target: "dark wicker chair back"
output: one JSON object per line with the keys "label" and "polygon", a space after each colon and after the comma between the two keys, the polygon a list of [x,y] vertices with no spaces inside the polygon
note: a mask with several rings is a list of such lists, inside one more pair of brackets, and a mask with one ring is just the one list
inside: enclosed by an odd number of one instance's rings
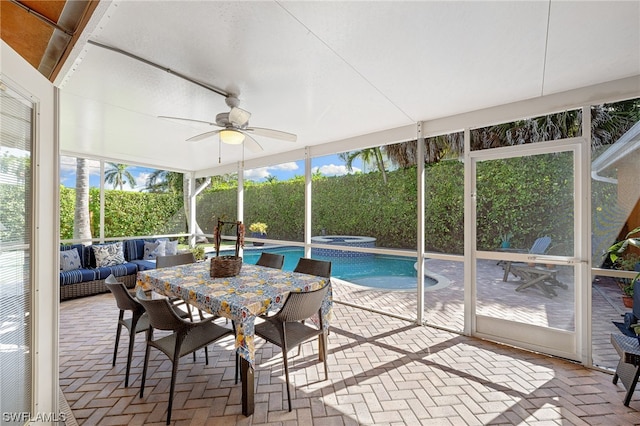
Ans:
{"label": "dark wicker chair back", "polygon": [[331,262],[327,261],[323,261],[314,259],[304,258],[300,258],[293,272],[297,272],[329,278],[330,278],[331,272]]}
{"label": "dark wicker chair back", "polygon": [[[289,411],[291,411],[291,402],[288,357],[289,348],[297,346],[299,355],[301,344],[317,336],[320,337],[319,345],[320,357],[324,364],[325,381],[328,377],[327,364],[327,332],[323,326],[321,311],[323,300],[326,296],[330,286],[330,282],[320,289],[308,292],[290,293],[281,310],[273,316],[263,317],[265,321],[255,325],[255,334],[271,343],[281,347],[287,387],[287,394]],[[319,318],[319,327],[311,326],[304,324],[304,320],[309,318],[317,313]]]}
{"label": "dark wicker chair back", "polygon": [[[305,320],[309,318],[320,311],[324,299],[329,288],[329,283],[320,289],[312,291],[295,293],[290,292],[282,308],[274,315],[273,319],[283,322],[297,322]],[[320,326],[322,326],[322,318],[320,314]]]}
{"label": "dark wicker chair back", "polygon": [[194,324],[193,322],[182,319],[175,311],[168,298],[155,299],[141,298],[138,292],[138,297],[139,301],[147,312],[150,324],[153,328],[161,330],[168,330],[172,331],[179,330]]}
{"label": "dark wicker chair back", "polygon": [[[232,334],[232,330],[221,326],[208,319],[196,323],[181,319],[175,312],[167,299],[150,299],[142,297],[141,291],[137,293],[140,301],[149,316],[151,326],[147,332],[147,341],[143,371],[141,381],[140,397],[144,397],[144,390],[151,346],[158,349],[170,359],[173,364],[168,405],[168,411],[166,425],[170,424],[175,385],[179,364],[179,359],[183,356],[194,353],[201,348],[205,348],[205,361],[208,365],[208,356],[207,345],[227,335]],[[173,331],[173,333],[154,339],[154,329],[167,330]]]}
{"label": "dark wicker chair back", "polygon": [[123,311],[139,311],[144,312],[144,309],[140,303],[134,299],[127,289],[124,283],[118,281],[115,276],[111,274],[105,280],[105,285],[115,297],[118,308]]}
{"label": "dark wicker chair back", "polygon": [[261,266],[273,268],[278,269],[282,269],[284,262],[284,255],[263,252],[258,260],[256,264]]}
{"label": "dark wicker chair back", "polygon": [[195,262],[195,257],[193,253],[189,252],[187,253],[180,253],[175,255],[159,256],[156,259],[156,268],[161,268],[193,263]]}
{"label": "dark wicker chair back", "polygon": [[[125,286],[124,283],[120,282],[111,274],[105,280],[105,285],[115,297],[117,306],[120,311],[117,327],[112,366],[115,366],[117,355],[119,342],[123,325],[129,332],[129,343],[126,372],[125,377],[125,387],[128,387],[129,382],[130,368],[132,359],[135,340],[135,335],[140,332],[146,331],[149,327],[149,321],[144,308],[139,302],[134,299]],[[132,311],[131,318],[124,318],[125,311]]]}

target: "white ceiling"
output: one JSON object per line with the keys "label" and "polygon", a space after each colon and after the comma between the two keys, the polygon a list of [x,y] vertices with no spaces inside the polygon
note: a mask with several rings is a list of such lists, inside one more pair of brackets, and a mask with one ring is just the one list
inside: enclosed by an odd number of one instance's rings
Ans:
{"label": "white ceiling", "polygon": [[[216,113],[229,111],[222,96],[127,56],[87,43],[91,41],[120,49],[227,92],[239,94],[242,108],[252,112],[250,126],[272,128],[298,134],[296,144],[256,136],[265,149],[260,155],[244,150],[245,159],[270,155],[498,105],[505,104],[640,74],[640,1],[468,1],[388,1],[293,2],[259,1],[116,1],[102,1],[56,83],[61,87],[61,148],[64,152],[184,171],[204,170],[218,165],[218,138],[193,143],[184,140],[211,128],[195,127],[157,118],[166,115],[213,121]],[[241,160],[242,147],[222,145],[222,165]]]}

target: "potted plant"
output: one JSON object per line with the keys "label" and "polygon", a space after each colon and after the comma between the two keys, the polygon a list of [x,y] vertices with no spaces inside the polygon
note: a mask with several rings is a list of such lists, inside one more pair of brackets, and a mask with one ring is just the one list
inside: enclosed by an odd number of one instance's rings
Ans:
{"label": "potted plant", "polygon": [[[260,222],[255,222],[249,225],[249,230],[251,233],[251,237],[256,238],[265,238],[266,236],[268,226],[264,223]],[[265,244],[261,242],[253,242],[253,246],[261,246]]]}
{"label": "potted plant", "polygon": [[622,278],[617,282],[623,293],[623,302],[625,307],[631,308],[633,305],[633,291],[634,283],[640,279],[640,269],[639,265],[640,257],[635,253],[631,253],[625,254],[626,249],[630,246],[640,247],[640,227],[637,227],[626,235],[625,239],[617,242],[607,250],[607,255],[616,269],[625,270],[634,270],[639,273],[632,279]]}
{"label": "potted plant", "polygon": [[196,260],[198,261],[205,260],[205,253],[204,246],[202,245],[197,245],[193,248],[188,249],[193,253]]}
{"label": "potted plant", "polygon": [[500,235],[501,243],[501,248],[510,248],[510,241],[513,236],[514,235],[510,232],[505,232],[507,233],[503,233]]}

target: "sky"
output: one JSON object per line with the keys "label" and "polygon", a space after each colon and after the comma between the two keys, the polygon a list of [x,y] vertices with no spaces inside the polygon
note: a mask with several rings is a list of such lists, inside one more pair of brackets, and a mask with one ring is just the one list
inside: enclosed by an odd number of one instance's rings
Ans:
{"label": "sky", "polygon": [[[304,160],[284,163],[267,167],[253,169],[245,171],[245,179],[257,182],[265,182],[268,176],[275,176],[278,181],[284,181],[297,176],[304,176]],[[337,176],[349,173],[343,162],[336,154],[312,159],[312,173],[319,171],[323,176]],[[71,188],[75,187],[76,162],[74,157],[61,156],[60,163],[60,184]],[[146,185],[147,178],[156,170],[145,167],[130,165],[127,170],[132,174],[136,182],[134,188],[126,186],[122,189],[130,191],[141,191]],[[90,169],[90,187],[100,187],[100,163],[96,160],[88,160]],[[358,159],[353,162],[352,173],[363,171],[362,161]],[[106,189],[112,189],[111,185],[107,184]],[[105,163],[105,170],[109,169],[109,165]]]}

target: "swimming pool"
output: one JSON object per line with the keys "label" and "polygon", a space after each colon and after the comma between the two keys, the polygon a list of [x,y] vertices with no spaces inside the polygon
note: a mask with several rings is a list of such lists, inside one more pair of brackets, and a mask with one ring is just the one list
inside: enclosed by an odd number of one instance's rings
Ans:
{"label": "swimming pool", "polygon": [[[417,285],[417,273],[414,266],[417,261],[413,258],[378,254],[368,257],[347,258],[319,256],[314,256],[313,259],[332,261],[332,276],[360,286],[398,290],[415,289]],[[292,271],[304,253],[303,248],[293,247],[281,247],[266,249],[244,249],[243,262],[255,264],[263,251],[265,252],[281,254],[285,256],[283,270]],[[435,279],[425,276],[425,287],[437,284]]]}

